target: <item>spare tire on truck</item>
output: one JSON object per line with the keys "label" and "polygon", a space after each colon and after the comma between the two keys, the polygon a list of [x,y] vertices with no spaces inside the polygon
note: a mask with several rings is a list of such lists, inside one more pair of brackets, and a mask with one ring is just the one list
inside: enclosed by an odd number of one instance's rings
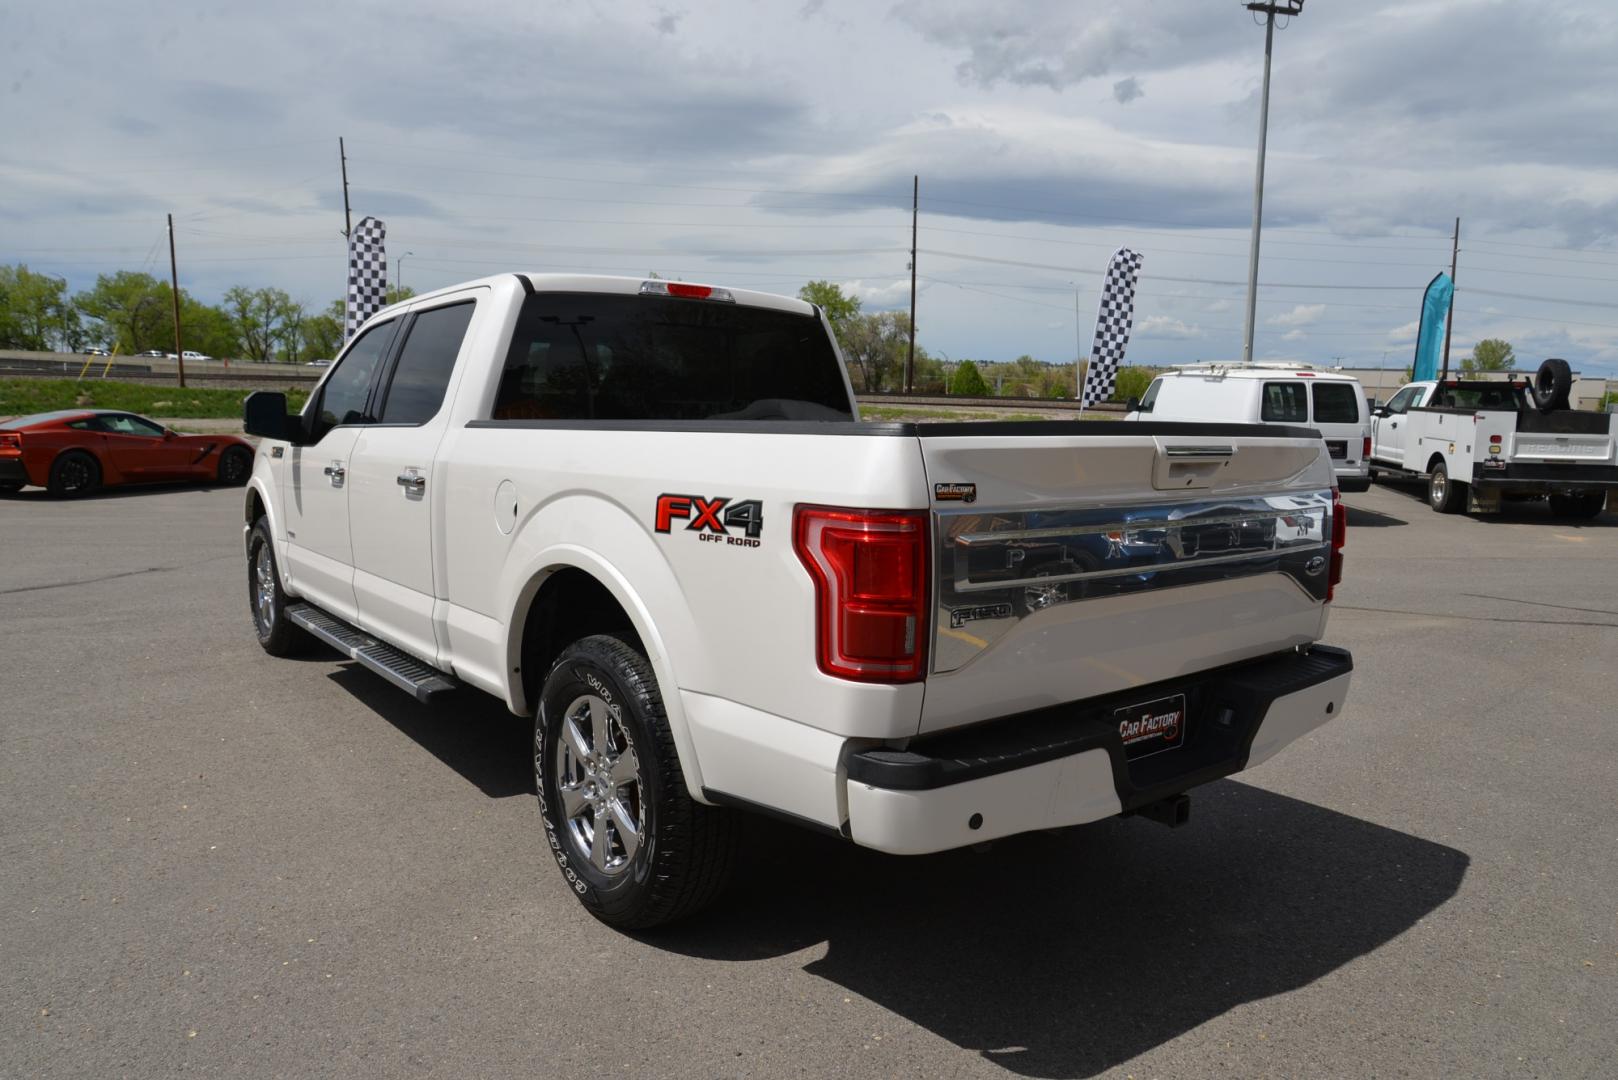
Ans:
{"label": "spare tire on truck", "polygon": [[1556,358],[1545,359],[1538,369],[1532,387],[1533,402],[1540,412],[1546,413],[1569,408],[1569,398],[1571,386],[1571,371],[1566,361]]}

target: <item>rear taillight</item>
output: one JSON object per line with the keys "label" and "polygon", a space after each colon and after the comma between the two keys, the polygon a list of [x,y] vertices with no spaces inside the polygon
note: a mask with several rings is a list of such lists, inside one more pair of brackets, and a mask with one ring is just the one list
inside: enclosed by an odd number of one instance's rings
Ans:
{"label": "rear taillight", "polygon": [[1342,503],[1339,491],[1335,486],[1332,490],[1332,531],[1327,602],[1333,600],[1335,588],[1342,581],[1344,551],[1346,536],[1346,509]]}
{"label": "rear taillight", "polygon": [[1372,438],[1368,435],[1363,438],[1362,445],[1362,459],[1370,459],[1372,452]]}
{"label": "rear taillight", "polygon": [[924,678],[928,634],[929,588],[927,547],[928,521],[927,513],[800,506],[795,513],[793,546],[816,584],[817,664],[825,674],[852,680],[876,682],[910,682]]}

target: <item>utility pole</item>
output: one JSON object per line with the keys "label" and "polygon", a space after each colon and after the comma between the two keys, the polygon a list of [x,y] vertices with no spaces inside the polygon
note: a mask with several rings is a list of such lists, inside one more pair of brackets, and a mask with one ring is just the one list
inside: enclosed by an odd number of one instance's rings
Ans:
{"label": "utility pole", "polygon": [[1075,387],[1074,400],[1081,400],[1082,394],[1081,365],[1083,361],[1083,340],[1082,319],[1080,295],[1077,282],[1073,282],[1075,303],[1075,340],[1076,344],[1075,363]]}
{"label": "utility pole", "polygon": [[394,293],[395,293],[395,302],[402,298],[402,265],[405,258],[409,256],[413,256],[413,251],[406,251],[401,254],[395,263],[396,276]]}
{"label": "utility pole", "polygon": [[350,236],[352,227],[348,183],[346,171],[346,151],[343,136],[339,140],[344,205],[345,213],[345,228],[343,232],[345,239]]}
{"label": "utility pole", "polygon": [[1266,33],[1259,136],[1254,197],[1254,210],[1250,246],[1250,258],[1243,356],[1244,363],[1252,364],[1253,356],[1257,281],[1259,260],[1263,194],[1273,42],[1276,15],[1295,16],[1301,13],[1304,0],[1283,0],[1279,3],[1252,2],[1244,5],[1251,12],[1266,14]]}
{"label": "utility pole", "polygon": [[1451,335],[1455,302],[1454,295],[1454,284],[1458,259],[1458,242],[1460,218],[1457,216],[1452,237],[1452,259],[1450,269],[1452,292],[1447,310],[1442,362],[1442,378],[1448,379],[1449,362]]}
{"label": "utility pole", "polygon": [[171,293],[173,317],[175,333],[175,351],[178,367],[178,384],[181,389],[186,387],[182,342],[179,292],[172,213],[167,215],[168,233],[171,261]]}
{"label": "utility pole", "polygon": [[917,237],[917,221],[919,202],[919,174],[914,174],[913,180],[912,246],[910,253],[910,270],[911,276],[910,297],[909,341],[904,383],[906,394],[913,393],[915,349],[916,281]]}

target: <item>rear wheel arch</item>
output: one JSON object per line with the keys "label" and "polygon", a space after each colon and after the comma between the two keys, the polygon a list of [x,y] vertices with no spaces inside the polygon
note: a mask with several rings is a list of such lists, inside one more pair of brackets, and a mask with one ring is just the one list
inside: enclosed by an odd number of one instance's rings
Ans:
{"label": "rear wheel arch", "polygon": [[1443,463],[1447,470],[1448,466],[1444,455],[1440,452],[1434,452],[1428,461],[1424,470],[1425,472],[1430,473],[1434,470],[1435,465]]}
{"label": "rear wheel arch", "polygon": [[[596,561],[585,552],[574,551],[572,561],[555,560],[529,577],[508,620],[507,670],[508,702],[514,713],[532,716],[539,699],[540,689],[555,659],[574,641],[602,632],[619,636],[646,657],[658,684],[688,790],[700,801],[701,776],[668,652],[648,610],[623,577],[607,564],[590,565]],[[569,605],[579,605],[588,614],[584,620],[569,619]]]}

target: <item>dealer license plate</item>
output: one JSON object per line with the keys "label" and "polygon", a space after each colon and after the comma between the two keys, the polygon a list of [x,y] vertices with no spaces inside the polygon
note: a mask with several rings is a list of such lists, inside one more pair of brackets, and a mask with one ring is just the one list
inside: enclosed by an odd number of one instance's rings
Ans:
{"label": "dealer license plate", "polygon": [[1326,440],[1326,444],[1330,458],[1338,460],[1346,459],[1347,455],[1347,444],[1346,440]]}
{"label": "dealer license plate", "polygon": [[1184,694],[1178,694],[1116,709],[1114,715],[1127,758],[1136,759],[1183,746],[1186,737],[1187,719],[1186,699]]}

